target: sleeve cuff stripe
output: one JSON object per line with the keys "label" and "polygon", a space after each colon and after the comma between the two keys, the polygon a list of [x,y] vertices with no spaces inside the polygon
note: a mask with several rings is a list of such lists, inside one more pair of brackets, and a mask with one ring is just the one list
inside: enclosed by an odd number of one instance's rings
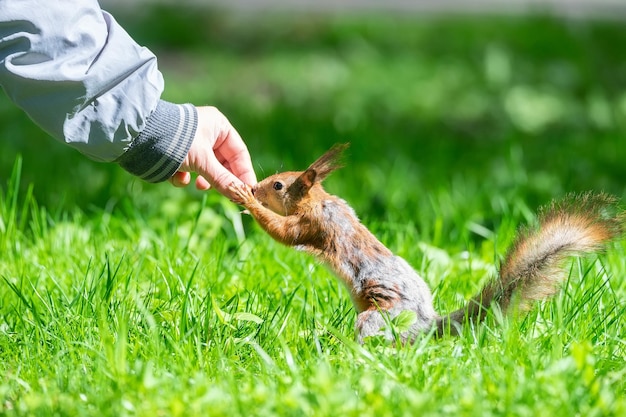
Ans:
{"label": "sleeve cuff stripe", "polygon": [[195,126],[194,119],[195,113],[189,104],[178,106],[179,114],[179,124],[164,155],[151,168],[139,177],[148,182],[158,182],[164,177],[169,178],[178,168],[184,159],[186,155],[181,155],[182,152],[187,152],[189,147],[187,142],[191,143],[193,139],[191,132]]}

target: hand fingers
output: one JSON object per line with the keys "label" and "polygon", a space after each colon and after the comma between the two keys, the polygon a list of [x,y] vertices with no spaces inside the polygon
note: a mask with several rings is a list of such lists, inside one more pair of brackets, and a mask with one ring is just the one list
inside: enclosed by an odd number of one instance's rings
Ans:
{"label": "hand fingers", "polygon": [[249,156],[245,157],[243,161],[237,157],[231,157],[232,161],[228,159],[221,154],[219,150],[216,151],[216,156],[218,160],[225,168],[231,172],[240,179],[244,183],[251,186],[257,183],[257,179],[255,174],[251,166],[251,161],[249,160]]}
{"label": "hand fingers", "polygon": [[205,191],[210,189],[211,187],[210,183],[202,176],[198,176],[196,179],[195,185],[198,190]]}
{"label": "hand fingers", "polygon": [[248,150],[244,142],[239,134],[224,116],[221,132],[214,148],[216,156],[219,160],[224,161],[233,174],[246,184],[253,185],[257,182]]}
{"label": "hand fingers", "polygon": [[[177,171],[169,180],[169,182],[176,187],[184,187],[189,185],[191,181],[191,176],[189,172]],[[211,188],[210,184],[203,176],[197,176],[195,183],[196,188],[201,191],[205,191]]]}
{"label": "hand fingers", "polygon": [[[250,156],[246,146],[238,132],[233,127],[225,116],[214,107],[208,106],[197,108],[199,112],[199,122],[196,137],[180,170],[197,172],[199,176],[195,181],[196,187],[202,191],[212,187],[222,194],[232,199],[232,194],[228,189],[230,184],[234,183],[239,184],[244,183],[250,185],[256,184],[256,177],[253,170]],[[190,183],[190,178],[178,174],[170,181],[175,185],[186,185]]]}
{"label": "hand fingers", "polygon": [[234,197],[233,193],[228,190],[230,184],[235,183],[240,184],[242,181],[220,163],[214,155],[210,155],[204,170],[200,173],[203,178],[209,182],[211,186],[215,188],[219,192],[232,200]]}
{"label": "hand fingers", "polygon": [[191,180],[191,176],[189,172],[178,171],[169,179],[170,183],[176,187],[183,187],[188,186]]}

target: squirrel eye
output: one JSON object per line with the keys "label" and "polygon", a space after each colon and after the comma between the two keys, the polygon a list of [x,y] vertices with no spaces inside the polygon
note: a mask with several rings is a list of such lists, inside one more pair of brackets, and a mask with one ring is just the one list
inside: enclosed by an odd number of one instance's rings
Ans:
{"label": "squirrel eye", "polygon": [[280,182],[275,182],[273,185],[273,189],[278,191],[282,189],[283,188],[283,184]]}

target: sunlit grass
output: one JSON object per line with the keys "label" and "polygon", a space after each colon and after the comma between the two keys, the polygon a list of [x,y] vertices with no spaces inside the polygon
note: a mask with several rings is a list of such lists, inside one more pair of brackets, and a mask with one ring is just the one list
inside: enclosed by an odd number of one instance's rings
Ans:
{"label": "sunlit grass", "polygon": [[[2,279],[0,343],[3,413],[10,415],[201,415],[412,415],[417,410],[426,415],[449,413],[465,415],[532,415],[550,413],[617,415],[624,410],[624,298],[622,246],[612,247],[603,261],[583,260],[571,264],[571,276],[564,293],[518,320],[495,315],[483,326],[467,330],[461,338],[436,341],[425,338],[412,347],[360,346],[353,341],[354,314],[345,291],[327,271],[307,256],[278,245],[252,227],[245,241],[224,237],[225,233],[204,241],[201,235],[211,227],[198,221],[207,206],[178,218],[179,224],[189,222],[194,239],[176,237],[175,226],[159,232],[158,220],[125,218],[104,212],[86,217],[79,212],[66,214],[62,220],[43,217],[47,227],[38,226],[34,215],[42,216],[32,199],[3,199],[3,219],[11,225],[11,211],[27,214],[6,233],[0,275]],[[493,270],[494,247],[492,238],[471,245],[472,251],[446,250],[447,238],[440,237],[440,249],[419,238],[414,229],[383,222],[372,226],[391,247],[411,261],[433,286],[439,309],[445,312],[462,303]],[[514,225],[495,231],[500,235],[511,235]]]}

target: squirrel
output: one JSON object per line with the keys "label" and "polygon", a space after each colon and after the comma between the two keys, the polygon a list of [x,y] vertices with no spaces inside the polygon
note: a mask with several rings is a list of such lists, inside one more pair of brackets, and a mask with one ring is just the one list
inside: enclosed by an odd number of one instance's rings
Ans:
{"label": "squirrel", "polygon": [[570,194],[562,200],[553,202],[539,211],[539,227],[521,229],[500,266],[498,275],[463,307],[447,315],[439,315],[435,311],[430,290],[426,283],[404,259],[395,255],[372,234],[359,220],[353,209],[343,199],[325,192],[321,183],[331,173],[341,167],[340,158],[348,144],[340,144],[333,147],[303,171],[277,173],[252,186],[231,184],[230,191],[236,196],[233,202],[244,206],[266,232],[280,243],[309,253],[326,263],[347,287],[357,313],[356,328],[357,339],[360,343],[372,336],[382,336],[391,342],[397,341],[389,326],[389,321],[405,310],[415,313],[416,319],[409,328],[399,335],[402,343],[413,342],[418,334],[432,332],[437,338],[446,334],[458,335],[463,325],[482,322],[491,306],[497,305],[503,312],[513,309],[520,312],[528,310],[534,302],[554,295],[565,274],[562,264],[566,257],[601,251],[607,243],[622,234],[623,215],[617,208],[616,198],[603,193]]}

